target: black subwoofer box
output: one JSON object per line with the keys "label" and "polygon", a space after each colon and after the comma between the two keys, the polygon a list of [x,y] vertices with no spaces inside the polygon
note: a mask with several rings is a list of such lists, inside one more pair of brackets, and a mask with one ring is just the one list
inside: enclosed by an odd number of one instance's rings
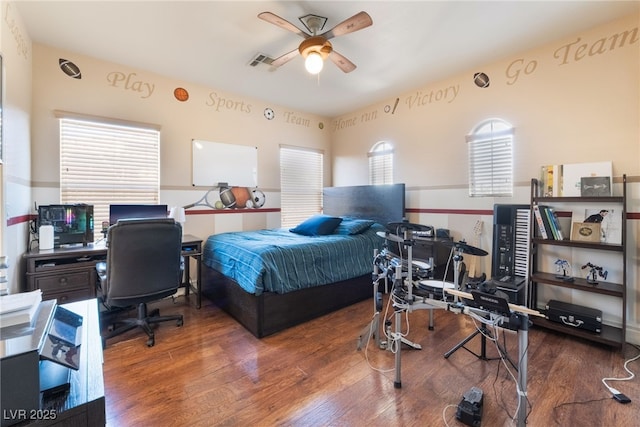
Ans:
{"label": "black subwoofer box", "polygon": [[546,306],[546,316],[548,320],[561,323],[569,327],[587,330],[593,332],[600,333],[602,326],[602,311],[597,309],[582,306],[551,299]]}

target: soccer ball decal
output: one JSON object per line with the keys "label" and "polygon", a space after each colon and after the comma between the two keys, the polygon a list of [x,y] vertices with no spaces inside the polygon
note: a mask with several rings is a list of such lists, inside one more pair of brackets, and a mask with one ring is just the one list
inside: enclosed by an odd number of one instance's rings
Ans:
{"label": "soccer ball decal", "polygon": [[251,191],[251,199],[247,205],[249,207],[259,208],[263,206],[264,206],[266,199],[265,193],[258,189],[254,189],[252,190]]}

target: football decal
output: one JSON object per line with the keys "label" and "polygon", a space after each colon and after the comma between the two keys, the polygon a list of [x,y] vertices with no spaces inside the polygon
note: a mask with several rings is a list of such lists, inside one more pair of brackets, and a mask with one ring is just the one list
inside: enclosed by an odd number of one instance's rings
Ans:
{"label": "football decal", "polygon": [[485,73],[480,72],[474,74],[474,82],[477,86],[481,88],[485,88],[489,87],[490,83],[490,79],[489,78]]}
{"label": "football decal", "polygon": [[68,76],[77,79],[81,79],[81,73],[79,67],[71,61],[61,58],[59,58],[59,66],[62,71]]}
{"label": "football decal", "polygon": [[225,208],[234,208],[236,204],[236,200],[231,188],[227,187],[220,187],[219,193],[220,197],[220,200]]}

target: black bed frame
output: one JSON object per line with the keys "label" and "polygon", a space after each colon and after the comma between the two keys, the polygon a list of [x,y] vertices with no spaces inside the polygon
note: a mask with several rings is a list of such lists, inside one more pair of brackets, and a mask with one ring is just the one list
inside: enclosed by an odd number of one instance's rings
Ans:
{"label": "black bed frame", "polygon": [[[203,294],[232,316],[255,336],[261,338],[372,297],[373,293],[371,275],[368,274],[344,281],[281,294],[266,292],[258,296],[246,292],[236,282],[203,264],[202,266]],[[405,205],[405,184],[367,186],[330,187],[323,190],[324,214],[372,219],[382,224],[403,221]]]}

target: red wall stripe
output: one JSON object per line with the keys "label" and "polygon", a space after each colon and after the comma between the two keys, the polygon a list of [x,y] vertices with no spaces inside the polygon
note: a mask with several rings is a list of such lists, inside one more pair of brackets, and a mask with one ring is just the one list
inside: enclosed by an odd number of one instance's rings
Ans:
{"label": "red wall stripe", "polygon": [[[410,213],[448,214],[463,215],[474,215],[493,216],[493,210],[485,210],[479,209],[475,210],[469,209],[438,209],[416,208],[407,208],[405,212]],[[209,209],[187,210],[185,215],[215,215],[219,214],[248,213],[263,213],[267,212],[272,213],[281,211],[281,208],[258,208],[254,209]],[[7,219],[7,226],[17,225],[37,218],[37,214],[28,214]],[[627,212],[627,220],[640,220],[640,212]],[[571,211],[557,211],[557,215],[561,217],[571,217]]]}

